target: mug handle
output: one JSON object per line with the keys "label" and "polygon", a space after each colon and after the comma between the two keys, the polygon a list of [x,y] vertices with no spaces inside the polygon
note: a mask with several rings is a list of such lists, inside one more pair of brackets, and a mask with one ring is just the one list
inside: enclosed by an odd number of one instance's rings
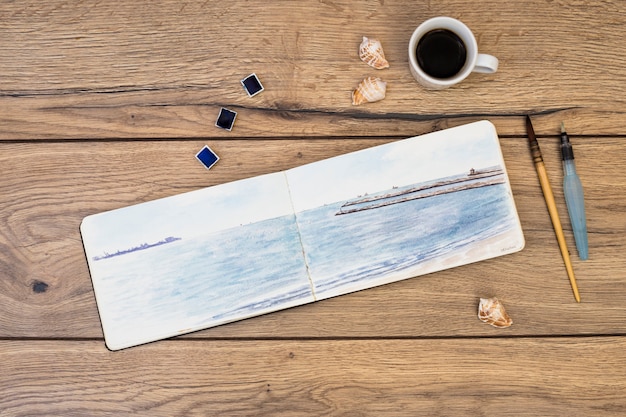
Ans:
{"label": "mug handle", "polygon": [[489,74],[494,73],[497,71],[499,63],[498,59],[494,56],[486,54],[478,54],[477,58],[476,63],[472,71],[474,72],[481,73]]}

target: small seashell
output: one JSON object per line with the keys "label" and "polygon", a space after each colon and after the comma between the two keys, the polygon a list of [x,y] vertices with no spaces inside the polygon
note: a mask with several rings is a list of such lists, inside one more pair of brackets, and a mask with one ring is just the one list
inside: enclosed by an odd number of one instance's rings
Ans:
{"label": "small seashell", "polygon": [[376,39],[370,39],[364,36],[359,48],[359,55],[361,60],[371,66],[377,69],[381,69],[388,68],[389,64],[385,57],[383,49],[380,41]]}
{"label": "small seashell", "polygon": [[386,94],[386,82],[377,77],[367,77],[362,80],[352,94],[352,105],[359,105],[366,102],[375,102],[384,99]]}
{"label": "small seashell", "polygon": [[503,328],[511,326],[513,322],[506,312],[501,302],[496,298],[488,298],[490,299],[481,298],[480,301],[478,311],[478,318],[482,321],[498,328]]}

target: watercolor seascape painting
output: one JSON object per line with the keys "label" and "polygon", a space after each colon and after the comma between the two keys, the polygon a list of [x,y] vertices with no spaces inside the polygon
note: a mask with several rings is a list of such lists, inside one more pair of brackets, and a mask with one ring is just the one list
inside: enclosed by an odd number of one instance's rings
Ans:
{"label": "watercolor seascape painting", "polygon": [[284,171],[208,188],[87,217],[80,226],[107,345],[114,350],[259,315],[521,250],[524,242],[495,128],[488,121],[476,123],[386,144]]}

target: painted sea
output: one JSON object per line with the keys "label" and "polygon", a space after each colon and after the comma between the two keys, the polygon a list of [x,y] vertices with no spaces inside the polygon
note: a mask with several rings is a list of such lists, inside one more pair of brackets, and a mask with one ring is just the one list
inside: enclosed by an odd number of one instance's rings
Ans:
{"label": "painted sea", "polygon": [[183,238],[169,244],[106,259],[90,260],[91,273],[99,278],[94,285],[100,311],[102,324],[108,341],[117,340],[112,347],[132,345],[187,332],[314,301],[293,214],[188,239]]}
{"label": "painted sea", "polygon": [[[507,184],[502,183],[441,194],[343,215],[336,215],[341,205],[329,205],[298,214],[298,223],[309,270],[313,281],[316,298],[322,299],[477,260],[501,254],[507,246],[519,247],[521,240],[517,216],[509,198]],[[498,236],[505,237],[510,236],[511,241],[505,246],[492,247],[484,243]],[[471,250],[475,253],[469,257],[462,257]],[[422,268],[430,261],[438,261],[429,263],[428,269]],[[446,259],[456,259],[447,263]]]}
{"label": "painted sea", "polygon": [[[158,334],[165,337],[274,311],[414,276],[425,262],[465,252],[496,236],[517,230],[517,219],[511,207],[506,183],[487,186],[433,196],[344,215],[337,215],[344,201],[297,213],[297,226],[293,214],[232,228],[190,239],[184,238],[144,250],[92,262],[92,273],[97,273],[100,279],[95,287],[98,301],[108,308],[101,312],[105,331],[125,340],[124,344],[140,343],[148,335]],[[437,269],[454,265],[442,264]]]}

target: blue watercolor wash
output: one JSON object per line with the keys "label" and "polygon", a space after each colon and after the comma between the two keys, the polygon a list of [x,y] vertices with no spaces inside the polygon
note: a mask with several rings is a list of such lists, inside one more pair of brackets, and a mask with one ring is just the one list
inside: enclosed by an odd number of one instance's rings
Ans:
{"label": "blue watercolor wash", "polygon": [[196,154],[196,158],[209,170],[220,158],[206,145]]}

